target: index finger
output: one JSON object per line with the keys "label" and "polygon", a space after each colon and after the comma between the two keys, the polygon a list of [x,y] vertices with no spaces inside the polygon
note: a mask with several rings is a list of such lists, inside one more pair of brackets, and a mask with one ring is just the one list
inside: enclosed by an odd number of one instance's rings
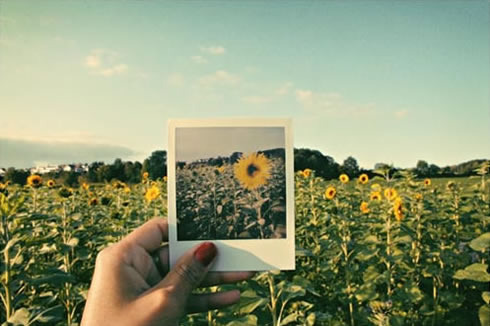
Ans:
{"label": "index finger", "polygon": [[168,224],[166,219],[162,218],[154,218],[136,229],[127,236],[123,241],[133,243],[138,245],[144,248],[147,252],[152,252],[159,248],[163,241],[168,241]]}

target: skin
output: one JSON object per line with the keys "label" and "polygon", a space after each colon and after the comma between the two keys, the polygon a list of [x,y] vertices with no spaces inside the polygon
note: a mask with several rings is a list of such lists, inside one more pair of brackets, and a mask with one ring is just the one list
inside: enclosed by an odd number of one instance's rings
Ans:
{"label": "skin", "polygon": [[[253,272],[208,272],[212,262],[206,267],[193,256],[198,246],[185,253],[170,271],[168,261],[168,247],[161,247],[162,242],[168,241],[168,227],[165,219],[156,218],[139,227],[121,241],[101,251],[97,256],[95,269],[81,323],[82,326],[103,325],[137,325],[141,326],[158,325],[178,325],[179,321],[185,314],[218,309],[238,302],[240,297],[238,290],[206,294],[192,294],[195,288],[237,282],[253,277]],[[156,266],[152,256],[159,256],[160,266]]]}

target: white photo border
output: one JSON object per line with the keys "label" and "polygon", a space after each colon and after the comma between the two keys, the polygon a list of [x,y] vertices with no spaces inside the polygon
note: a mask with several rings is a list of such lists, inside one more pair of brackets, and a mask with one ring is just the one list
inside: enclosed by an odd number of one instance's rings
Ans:
{"label": "white photo border", "polygon": [[[261,119],[237,118],[235,119],[217,119],[203,120],[169,119],[168,124],[168,161],[167,165],[168,183],[168,213],[170,266],[175,265],[176,261],[188,250],[198,244],[207,241],[211,241],[217,246],[219,254],[211,269],[213,271],[251,271],[274,270],[295,270],[295,227],[294,216],[295,212],[294,189],[294,161],[292,119]],[[177,236],[176,191],[176,165],[175,134],[176,128],[197,128],[200,127],[284,127],[285,135],[285,161],[286,183],[286,239],[242,239],[212,240],[178,241]]]}

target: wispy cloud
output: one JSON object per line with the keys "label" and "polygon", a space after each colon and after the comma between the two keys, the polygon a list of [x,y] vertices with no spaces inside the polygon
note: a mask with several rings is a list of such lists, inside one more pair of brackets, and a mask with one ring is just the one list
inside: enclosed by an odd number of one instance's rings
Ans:
{"label": "wispy cloud", "polygon": [[118,53],[114,51],[102,49],[93,49],[91,53],[84,58],[84,65],[88,68],[90,73],[106,77],[110,77],[120,75],[127,73],[129,66],[126,64],[121,62]]}
{"label": "wispy cloud", "polygon": [[394,114],[397,119],[402,119],[406,117],[407,117],[408,113],[409,113],[408,110],[407,110],[403,109],[405,110],[400,110],[395,112]]}
{"label": "wispy cloud", "polygon": [[191,59],[194,63],[199,64],[203,64],[207,63],[207,61],[204,57],[197,55],[193,56],[191,56]]}
{"label": "wispy cloud", "polygon": [[254,104],[260,104],[269,103],[277,100],[282,97],[286,96],[290,91],[293,85],[293,82],[287,82],[272,90],[271,89],[263,91],[264,95],[254,95],[246,96],[242,97],[242,100],[247,103]]}
{"label": "wispy cloud", "polygon": [[374,104],[370,103],[366,104],[361,104],[350,101],[344,98],[341,94],[333,92],[316,92],[306,89],[295,89],[295,95],[297,102],[301,105],[303,109],[310,112],[314,112],[318,114],[328,114],[338,116],[359,117],[363,117],[375,114],[376,112]]}
{"label": "wispy cloud", "polygon": [[172,86],[179,87],[184,85],[185,79],[183,75],[179,73],[173,73],[169,75],[167,79],[167,84],[171,85]]}
{"label": "wispy cloud", "polygon": [[238,75],[233,74],[225,70],[218,70],[213,73],[202,77],[198,81],[200,85],[209,87],[212,86],[222,85],[227,86],[231,86],[235,85],[239,83],[241,79]]}
{"label": "wispy cloud", "polygon": [[205,53],[213,55],[223,55],[226,51],[226,49],[222,46],[210,46],[208,47],[201,47],[200,50]]}

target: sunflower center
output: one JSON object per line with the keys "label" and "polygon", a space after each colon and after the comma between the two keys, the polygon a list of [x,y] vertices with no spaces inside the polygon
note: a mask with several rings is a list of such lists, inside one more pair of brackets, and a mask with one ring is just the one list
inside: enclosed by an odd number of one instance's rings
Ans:
{"label": "sunflower center", "polygon": [[253,177],[256,175],[259,170],[259,168],[254,164],[249,164],[247,168],[247,172],[248,176]]}

